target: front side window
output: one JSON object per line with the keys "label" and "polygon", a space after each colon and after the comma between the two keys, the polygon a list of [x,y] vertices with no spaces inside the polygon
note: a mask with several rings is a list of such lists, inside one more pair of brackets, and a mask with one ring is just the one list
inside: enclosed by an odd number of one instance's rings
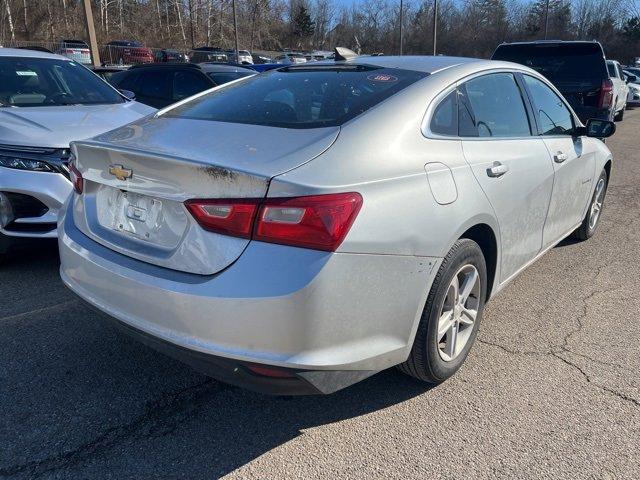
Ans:
{"label": "front side window", "polygon": [[105,82],[83,66],[73,61],[43,58],[0,57],[0,105],[21,107],[40,106],[107,104],[121,103],[125,101],[122,96]]}
{"label": "front side window", "polygon": [[537,119],[538,125],[542,135],[571,135],[574,129],[573,116],[560,97],[542,81],[528,75],[524,75],[525,82],[529,90]]}
{"label": "front side window", "polygon": [[513,74],[509,73],[495,73],[481,76],[465,82],[459,89],[460,94],[459,103],[459,135],[466,137],[488,137],[509,138],[531,136],[531,131],[524,101]]}
{"label": "front side window", "polygon": [[427,75],[423,72],[361,65],[338,66],[328,65],[319,65],[310,67],[293,66],[261,74],[208,93],[166,112],[165,116],[287,128],[316,128],[338,126],[357,116]]}

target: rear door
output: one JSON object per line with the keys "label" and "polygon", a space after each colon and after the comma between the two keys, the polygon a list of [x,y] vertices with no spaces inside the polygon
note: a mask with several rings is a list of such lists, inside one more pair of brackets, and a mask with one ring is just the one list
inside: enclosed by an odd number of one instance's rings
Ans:
{"label": "rear door", "polygon": [[540,80],[529,75],[522,75],[535,112],[539,133],[552,157],[555,179],[551,201],[544,230],[543,246],[547,246],[561,239],[573,230],[581,221],[590,192],[595,168],[595,154],[591,152],[583,152],[582,138],[574,136],[575,122],[572,114],[562,99],[546,84]]}
{"label": "rear door", "polygon": [[502,247],[500,282],[505,281],[536,256],[541,251],[543,229],[553,185],[553,167],[543,140],[532,134],[533,123],[530,111],[514,74],[505,72],[481,75],[465,82],[459,86],[459,129],[465,157],[493,207],[500,226],[500,239]]}

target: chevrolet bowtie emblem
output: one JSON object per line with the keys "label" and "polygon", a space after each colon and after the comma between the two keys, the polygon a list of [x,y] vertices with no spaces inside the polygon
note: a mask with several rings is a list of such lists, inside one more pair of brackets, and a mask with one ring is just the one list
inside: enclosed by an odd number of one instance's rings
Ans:
{"label": "chevrolet bowtie emblem", "polygon": [[111,165],[109,168],[109,173],[115,176],[119,180],[124,181],[124,180],[132,177],[132,170],[124,168],[122,165]]}

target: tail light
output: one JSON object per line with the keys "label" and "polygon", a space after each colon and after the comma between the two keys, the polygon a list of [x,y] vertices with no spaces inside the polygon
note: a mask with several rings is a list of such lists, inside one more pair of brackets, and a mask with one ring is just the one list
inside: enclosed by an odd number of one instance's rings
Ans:
{"label": "tail light", "polygon": [[612,105],[613,101],[613,83],[611,79],[608,78],[603,80],[602,85],[600,91],[600,95],[598,104],[598,108],[608,108]]}
{"label": "tail light", "polygon": [[286,198],[201,200],[190,200],[184,204],[196,220],[204,229],[218,233],[268,242],[327,251],[335,251],[345,238],[362,205],[362,197],[357,192]]}
{"label": "tail light", "polygon": [[71,180],[74,190],[78,194],[83,194],[83,179],[82,175],[79,171],[75,166],[73,162],[68,164],[70,180]]}
{"label": "tail light", "polygon": [[251,199],[223,199],[219,200],[190,200],[185,203],[186,207],[196,220],[204,229],[218,233],[244,238],[251,238],[252,229],[257,209],[259,204],[259,200]]}

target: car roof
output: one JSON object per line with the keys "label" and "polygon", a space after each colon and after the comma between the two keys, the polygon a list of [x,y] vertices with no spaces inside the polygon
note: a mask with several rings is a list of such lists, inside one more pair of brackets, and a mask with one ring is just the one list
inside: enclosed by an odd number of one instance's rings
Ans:
{"label": "car roof", "polygon": [[[347,63],[371,65],[386,68],[395,68],[425,72],[430,74],[451,67],[463,64],[477,63],[479,67],[484,63],[491,67],[498,63],[494,61],[462,57],[436,56],[356,56],[343,61],[325,60],[326,61],[313,62],[313,65],[330,65],[335,63],[342,64]],[[304,63],[300,66],[304,69]]]}
{"label": "car roof", "polygon": [[549,40],[538,40],[526,41],[508,42],[504,42],[500,45],[516,45],[539,44],[595,44],[595,43],[599,44],[599,42],[595,40],[556,40],[553,39]]}
{"label": "car roof", "polygon": [[34,50],[21,49],[9,48],[0,47],[0,57],[12,57],[35,58],[45,58],[63,60],[70,61],[70,59],[61,55]]}

